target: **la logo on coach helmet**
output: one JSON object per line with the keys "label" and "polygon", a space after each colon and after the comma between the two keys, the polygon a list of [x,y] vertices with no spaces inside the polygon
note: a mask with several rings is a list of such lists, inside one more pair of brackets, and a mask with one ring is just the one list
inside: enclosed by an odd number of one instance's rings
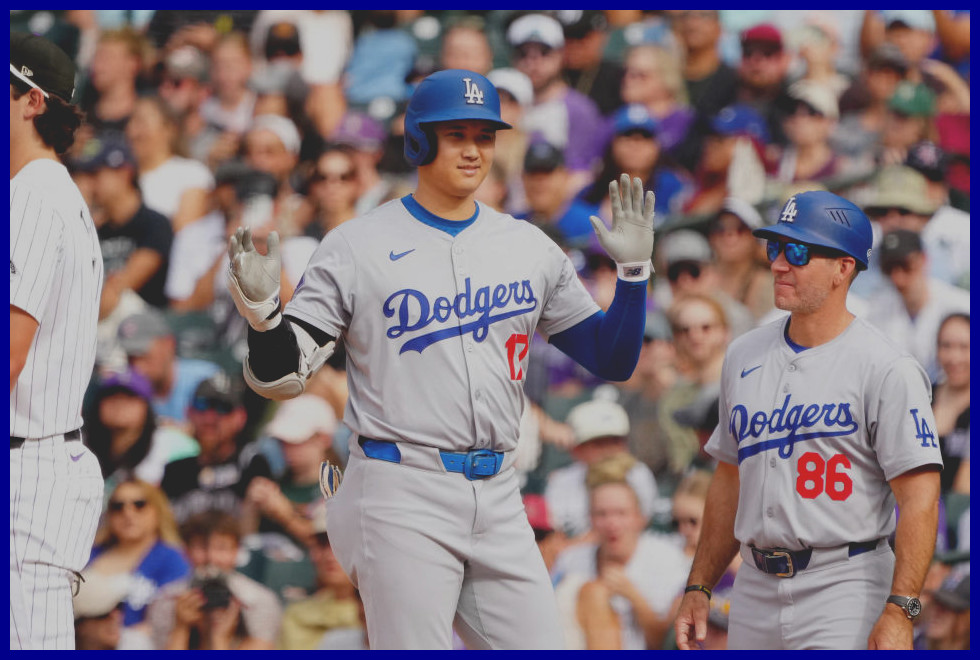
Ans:
{"label": "la logo on coach helmet", "polygon": [[462,78],[465,85],[465,91],[464,96],[468,104],[484,104],[484,95],[477,85],[473,82],[471,78]]}
{"label": "la logo on coach helmet", "polygon": [[795,195],[788,200],[781,213],[779,221],[785,223],[793,223],[797,214],[796,201]]}

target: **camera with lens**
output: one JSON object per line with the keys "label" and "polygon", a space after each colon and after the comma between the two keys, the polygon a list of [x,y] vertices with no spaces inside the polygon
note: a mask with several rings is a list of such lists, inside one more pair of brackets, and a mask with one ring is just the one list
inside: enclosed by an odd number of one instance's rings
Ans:
{"label": "camera with lens", "polygon": [[231,592],[228,585],[226,576],[221,573],[197,573],[192,581],[191,587],[198,589],[203,593],[205,601],[202,607],[205,610],[223,609],[229,606],[231,598]]}

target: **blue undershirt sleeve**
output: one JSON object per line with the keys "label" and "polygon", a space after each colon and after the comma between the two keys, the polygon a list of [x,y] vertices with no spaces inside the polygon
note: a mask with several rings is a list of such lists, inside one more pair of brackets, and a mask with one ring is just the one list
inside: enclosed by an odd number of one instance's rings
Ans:
{"label": "blue undershirt sleeve", "polygon": [[598,377],[612,381],[625,381],[631,376],[639,358],[645,324],[647,283],[618,280],[613,301],[606,312],[600,311],[568,329],[552,336],[550,342]]}

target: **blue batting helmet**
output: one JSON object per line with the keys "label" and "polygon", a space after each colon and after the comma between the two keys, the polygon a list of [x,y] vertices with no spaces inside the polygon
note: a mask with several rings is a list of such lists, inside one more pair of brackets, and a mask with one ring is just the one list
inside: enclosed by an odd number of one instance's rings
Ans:
{"label": "blue batting helmet", "polygon": [[491,123],[495,129],[510,129],[510,125],[501,120],[499,95],[495,87],[486,77],[471,71],[459,69],[448,69],[431,74],[419,83],[410,100],[406,110],[404,155],[411,165],[419,166],[431,163],[436,154],[437,146],[434,134],[427,125],[437,122],[456,120],[483,120]]}
{"label": "blue batting helmet", "polygon": [[867,269],[872,247],[872,231],[869,219],[861,209],[851,202],[833,193],[822,191],[812,191],[795,194],[784,204],[777,224],[753,230],[753,235],[766,239],[786,239],[840,251],[856,259],[858,271]]}

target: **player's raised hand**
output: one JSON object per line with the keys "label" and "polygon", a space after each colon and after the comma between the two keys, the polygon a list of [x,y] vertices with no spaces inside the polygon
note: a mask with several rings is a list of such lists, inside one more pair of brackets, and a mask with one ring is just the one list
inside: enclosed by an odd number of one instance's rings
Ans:
{"label": "player's raised hand", "polygon": [[591,216],[590,220],[600,243],[607,253],[618,265],[636,265],[647,264],[651,259],[654,241],[655,194],[650,190],[644,195],[642,180],[635,178],[631,182],[628,174],[623,173],[618,183],[615,179],[609,183],[610,200],[612,211],[612,227],[608,229],[598,216]]}
{"label": "player's raised hand", "polygon": [[267,254],[263,255],[258,252],[253,243],[250,228],[240,227],[229,241],[229,271],[228,286],[239,313],[244,317],[255,330],[262,331],[270,329],[279,323],[281,316],[275,313],[279,306],[281,262],[278,233],[273,231],[267,237]]}

